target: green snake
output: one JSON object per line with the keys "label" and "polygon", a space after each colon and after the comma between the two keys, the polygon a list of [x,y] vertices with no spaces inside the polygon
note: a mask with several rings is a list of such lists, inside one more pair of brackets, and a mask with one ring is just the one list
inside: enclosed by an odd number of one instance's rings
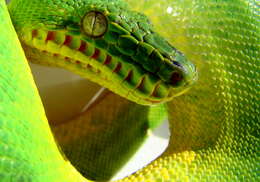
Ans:
{"label": "green snake", "polygon": [[[118,0],[11,0],[8,11],[4,0],[0,0],[0,7],[0,116],[0,181],[6,182],[69,181],[90,181],[83,177],[63,155],[56,143],[47,121],[41,101],[26,60],[41,64],[65,68],[105,87],[127,99],[141,105],[152,105],[160,103],[167,103],[171,134],[169,146],[162,156],[136,173],[120,180],[124,182],[203,181],[260,181],[259,171],[260,117],[259,86],[260,58],[259,39],[259,2],[252,0],[209,1],[203,0],[140,1],[137,8],[137,1],[129,1],[130,7],[124,1]],[[149,16],[150,20],[144,15],[137,12],[142,12]],[[130,8],[135,7],[135,11]]]}

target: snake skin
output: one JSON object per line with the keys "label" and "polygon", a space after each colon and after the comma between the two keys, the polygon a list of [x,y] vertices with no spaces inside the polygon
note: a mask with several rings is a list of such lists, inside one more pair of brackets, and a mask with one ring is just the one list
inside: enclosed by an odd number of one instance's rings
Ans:
{"label": "snake skin", "polygon": [[[200,0],[194,1],[190,0],[184,1],[178,0],[157,2],[152,0],[140,2],[136,9],[150,16],[156,26],[174,45],[188,56],[198,67],[199,77],[198,83],[186,94],[177,98],[168,104],[168,109],[171,131],[171,139],[167,151],[159,158],[143,169],[120,181],[137,182],[207,181],[260,181],[259,169],[260,155],[259,150],[260,138],[260,126],[259,117],[260,113],[259,90],[260,55],[259,42],[259,2],[251,0],[210,1]],[[1,63],[0,70],[0,181],[7,182],[45,182],[56,182],[87,181],[64,159],[56,145],[46,119],[43,108],[23,53],[11,23],[4,0],[0,4],[0,59]],[[166,24],[169,28],[165,29]]]}

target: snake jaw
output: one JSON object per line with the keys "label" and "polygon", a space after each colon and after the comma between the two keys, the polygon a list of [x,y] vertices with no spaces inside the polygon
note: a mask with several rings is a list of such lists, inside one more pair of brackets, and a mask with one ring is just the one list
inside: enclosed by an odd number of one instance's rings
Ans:
{"label": "snake jaw", "polygon": [[[70,70],[99,84],[106,87],[114,92],[135,102],[145,105],[157,104],[158,103],[170,100],[170,87],[157,77],[150,73],[145,71],[138,65],[134,65],[128,62],[125,62],[120,59],[109,54],[105,51],[92,45],[91,43],[87,42],[79,37],[69,35],[63,32],[55,31],[49,31],[40,29],[38,30],[35,29],[30,31],[26,30],[20,38],[28,60],[40,64],[51,66],[58,66]],[[27,32],[31,32],[29,36]],[[61,33],[64,37],[62,38]]]}
{"label": "snake jaw", "polygon": [[[153,30],[152,26],[144,15],[128,11],[130,18],[125,16],[123,12],[112,12],[107,9],[91,6],[77,18],[69,18],[59,25],[54,26],[44,25],[41,18],[36,26],[27,28],[22,26],[17,31],[21,40],[25,47],[27,56],[31,61],[52,66],[58,66],[70,70],[99,84],[124,97],[140,104],[147,105],[168,101],[187,90],[194,81],[195,70],[193,65],[178,51],[173,47],[162,37]],[[130,19],[132,14],[135,19]],[[45,58],[45,60],[40,59]]]}

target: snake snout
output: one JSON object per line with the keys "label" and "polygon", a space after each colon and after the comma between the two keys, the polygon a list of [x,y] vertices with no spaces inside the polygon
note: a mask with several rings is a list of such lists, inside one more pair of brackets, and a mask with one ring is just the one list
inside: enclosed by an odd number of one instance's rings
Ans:
{"label": "snake snout", "polygon": [[178,66],[182,73],[183,77],[183,85],[187,87],[192,85],[197,81],[198,77],[198,75],[197,70],[195,65],[186,58],[183,54],[178,52],[176,58],[176,63],[172,63]]}
{"label": "snake snout", "polygon": [[[66,9],[67,15],[60,16],[61,11],[54,12],[44,11],[45,14],[20,19],[19,13],[13,13],[17,32],[25,50],[26,56],[32,61],[36,63],[51,66],[56,66],[67,69],[100,85],[109,89],[115,93],[139,104],[148,105],[169,101],[174,96],[183,92],[193,81],[193,77],[195,70],[194,66],[176,49],[162,36],[156,33],[148,18],[144,15],[137,12],[128,10],[120,3],[115,3],[108,1],[107,7],[100,4],[93,5],[89,3],[70,9]],[[48,21],[41,17],[51,17],[53,21]],[[115,6],[118,8],[110,8]]]}

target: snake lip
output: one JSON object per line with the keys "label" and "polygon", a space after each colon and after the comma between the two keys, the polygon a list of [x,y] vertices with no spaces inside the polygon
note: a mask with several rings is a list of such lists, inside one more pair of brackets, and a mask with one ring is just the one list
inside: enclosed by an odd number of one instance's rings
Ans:
{"label": "snake lip", "polygon": [[105,87],[114,92],[135,102],[145,105],[155,104],[169,100],[174,96],[170,93],[171,87],[157,76],[145,70],[140,66],[135,63],[123,60],[119,57],[112,56],[105,50],[96,46],[90,42],[79,36],[71,35],[63,31],[57,31],[38,29],[30,30],[31,34],[26,33],[20,38],[23,43],[23,47],[27,49],[26,51],[27,57],[30,57],[30,61],[45,65],[62,67],[69,70]]}

